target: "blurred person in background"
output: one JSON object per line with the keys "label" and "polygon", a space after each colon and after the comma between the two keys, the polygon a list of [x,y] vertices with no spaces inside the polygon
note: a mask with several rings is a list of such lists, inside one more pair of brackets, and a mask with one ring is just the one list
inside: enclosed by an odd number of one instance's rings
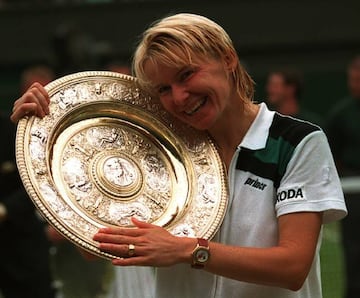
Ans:
{"label": "blurred person in background", "polygon": [[[46,230],[47,225],[38,214],[31,200],[28,196],[24,188],[17,169],[15,157],[15,127],[9,120],[9,116],[5,112],[0,115],[0,121],[1,137],[4,143],[0,148],[0,179],[1,183],[0,194],[0,235],[1,239],[0,252],[0,293],[6,298],[18,298],[22,297],[31,298],[51,298],[55,297],[55,292],[52,286],[52,276],[49,251],[50,247],[50,243],[48,240]],[[48,83],[47,76],[41,67],[26,69],[22,74],[20,91],[22,92],[27,89],[31,84],[31,77],[44,84]]]}
{"label": "blurred person in background", "polygon": [[323,122],[320,116],[313,112],[305,109],[301,104],[301,98],[303,90],[303,78],[300,72],[289,68],[287,68],[271,71],[267,77],[266,90],[267,96],[266,100],[269,107],[284,115],[288,115],[299,119],[308,121],[321,126]]}
{"label": "blurred person in background", "polygon": [[[339,101],[330,111],[326,126],[326,131],[339,173],[341,177],[360,177],[360,54],[350,62],[347,71],[347,79],[349,95]],[[355,298],[360,297],[360,235],[358,231],[360,224],[360,184],[357,191],[356,189],[350,193],[345,193],[345,198],[349,211],[349,215],[342,222],[342,234],[345,258],[346,276],[347,274],[346,298]]]}

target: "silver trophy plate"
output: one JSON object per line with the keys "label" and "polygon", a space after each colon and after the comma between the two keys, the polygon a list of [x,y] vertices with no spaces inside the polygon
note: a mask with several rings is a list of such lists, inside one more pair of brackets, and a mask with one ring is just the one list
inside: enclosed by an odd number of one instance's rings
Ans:
{"label": "silver trophy plate", "polygon": [[41,119],[37,117],[25,117],[18,122],[16,145],[16,155],[18,168],[24,185],[30,197],[45,219],[59,232],[75,244],[92,253],[108,259],[117,257],[100,251],[92,238],[99,228],[117,226],[132,228],[131,216],[165,228],[174,235],[205,238],[211,239],[219,228],[225,213],[228,198],[225,169],[214,144],[206,132],[200,132],[176,120],[163,109],[158,99],[150,97],[139,87],[135,78],[113,72],[94,71],[76,73],[57,79],[46,86],[50,99],[50,114]]}

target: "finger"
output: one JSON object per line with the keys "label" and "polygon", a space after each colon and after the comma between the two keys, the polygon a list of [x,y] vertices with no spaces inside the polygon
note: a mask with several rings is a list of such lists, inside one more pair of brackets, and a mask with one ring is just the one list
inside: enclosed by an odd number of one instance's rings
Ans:
{"label": "finger", "polygon": [[144,230],[136,228],[129,228],[111,227],[107,227],[105,228],[99,229],[98,233],[112,234],[116,235],[120,235],[134,237],[141,236],[144,234]]}
{"label": "finger", "polygon": [[24,104],[29,103],[34,103],[36,104],[38,108],[37,113],[34,114],[41,117],[43,117],[50,112],[48,106],[50,101],[48,93],[42,85],[38,83],[33,83],[28,89],[14,104],[14,110],[18,109],[18,108]]}
{"label": "finger", "polygon": [[17,123],[20,119],[27,115],[32,115],[36,114],[37,110],[37,107],[35,103],[29,103],[19,106],[16,110],[15,108],[10,118],[13,123]]}
{"label": "finger", "polygon": [[37,114],[38,116],[43,117],[48,114],[49,114],[49,97],[45,89],[39,84],[31,88],[27,91],[25,100],[28,101],[36,102],[37,104],[38,109]]}
{"label": "finger", "polygon": [[36,82],[34,83],[29,87],[31,88],[35,88],[39,90],[39,93],[40,91],[49,105],[50,102],[50,98],[48,92],[46,90],[40,83]]}
{"label": "finger", "polygon": [[[102,252],[106,252],[114,255],[117,256],[126,258],[129,257],[129,245],[120,244],[104,243],[100,243],[98,247]],[[137,254],[139,253],[135,246],[135,254]]]}
{"label": "finger", "polygon": [[93,236],[93,240],[103,243],[125,244],[135,243],[134,242],[136,238],[132,237],[115,234],[102,233],[98,233]]}
{"label": "finger", "polygon": [[44,117],[45,116],[45,112],[41,106],[41,104],[39,100],[42,100],[38,98],[37,99],[36,91],[32,90],[30,91],[29,91],[25,94],[18,100],[14,103],[13,112],[13,114],[17,115],[19,117],[27,115],[35,115],[40,117]]}

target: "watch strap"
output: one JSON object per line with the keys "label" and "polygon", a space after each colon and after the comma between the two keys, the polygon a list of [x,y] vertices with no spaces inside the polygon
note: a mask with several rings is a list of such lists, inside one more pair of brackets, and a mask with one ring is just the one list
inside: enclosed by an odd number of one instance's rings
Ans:
{"label": "watch strap", "polygon": [[197,238],[198,242],[198,246],[207,247],[208,249],[209,245],[209,241],[206,239],[201,238]]}

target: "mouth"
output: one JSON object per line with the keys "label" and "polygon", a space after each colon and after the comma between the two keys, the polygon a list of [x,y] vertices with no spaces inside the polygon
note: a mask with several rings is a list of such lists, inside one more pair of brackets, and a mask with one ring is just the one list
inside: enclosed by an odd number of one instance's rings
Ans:
{"label": "mouth", "polygon": [[193,115],[195,113],[203,106],[204,106],[207,100],[207,97],[204,98],[196,103],[196,104],[189,109],[185,110],[184,113],[189,116]]}

